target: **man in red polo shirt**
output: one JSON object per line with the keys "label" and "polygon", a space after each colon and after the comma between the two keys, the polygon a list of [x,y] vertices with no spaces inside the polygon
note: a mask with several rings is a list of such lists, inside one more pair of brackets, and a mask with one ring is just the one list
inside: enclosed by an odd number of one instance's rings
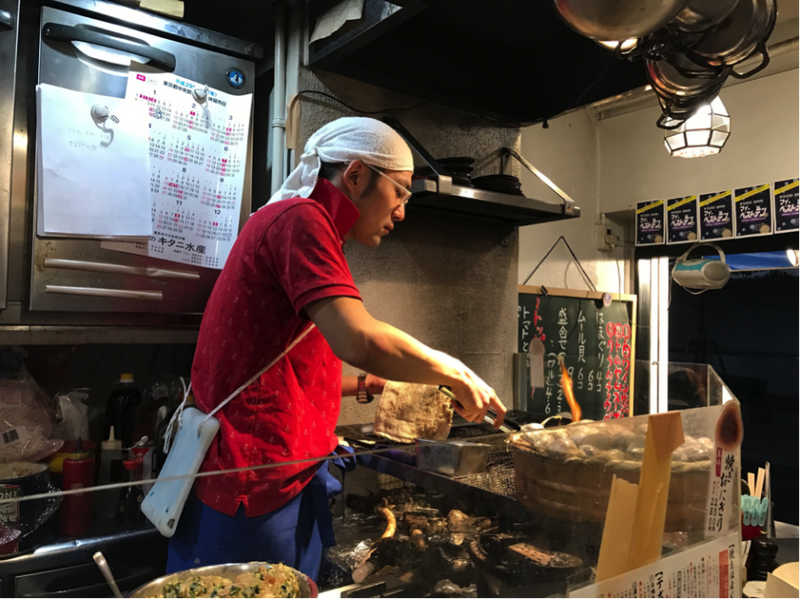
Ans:
{"label": "man in red polo shirt", "polygon": [[334,544],[327,496],[342,490],[325,463],[304,460],[329,456],[337,447],[336,429],[342,393],[353,393],[354,380],[342,381],[342,361],[373,374],[366,378],[372,392],[380,392],[385,379],[450,386],[459,401],[454,408],[469,421],[481,421],[491,406],[498,414],[498,427],[506,411],[490,387],[458,360],[430,348],[397,329],[368,315],[341,249],[349,239],[374,248],[403,218],[413,170],[411,150],[394,130],[377,120],[345,117],[323,127],[309,139],[299,165],[267,205],[250,217],[239,236],[211,295],[203,317],[192,372],[192,382],[198,407],[208,413],[305,333],[297,345],[216,414],[221,426],[200,470],[206,472],[270,464],[286,465],[199,478],[170,545],[168,572],[226,562],[280,561],[316,578],[325,548]]}

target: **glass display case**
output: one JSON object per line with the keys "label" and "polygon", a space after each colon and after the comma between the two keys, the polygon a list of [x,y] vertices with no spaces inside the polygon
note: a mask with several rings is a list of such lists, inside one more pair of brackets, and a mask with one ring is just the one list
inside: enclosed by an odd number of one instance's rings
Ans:
{"label": "glass display case", "polygon": [[[550,418],[545,428],[537,415],[510,411],[522,430],[511,434],[498,433],[487,423],[454,422],[447,441],[401,444],[373,435],[371,424],[341,426],[335,431],[342,444],[351,446],[356,469],[343,475],[331,467],[344,484],[344,494],[330,498],[337,544],[329,550],[329,563],[318,580],[320,591],[331,596],[561,596],[598,593],[596,577],[605,545],[635,547],[620,542],[619,529],[641,530],[639,494],[625,518],[611,514],[620,501],[614,490],[622,481],[642,494],[663,492],[663,531],[656,525],[658,565],[670,558],[722,544],[731,549],[726,592],[735,595],[741,591],[739,570],[740,418],[722,426],[724,413],[738,414],[738,402],[710,366],[690,364],[669,364],[666,388],[648,384],[651,363],[636,362],[637,393],[666,393],[672,424],[668,452],[659,434],[648,414],[610,421],[571,423],[569,417]],[[642,476],[652,442],[659,452],[656,487]],[[37,499],[19,494],[0,500],[0,514],[15,514],[18,507]],[[14,540],[14,521],[6,520],[1,538]],[[91,487],[84,492],[125,491],[125,483],[109,488]],[[48,546],[29,549],[27,558],[48,554]],[[10,568],[11,560],[0,560],[0,575]],[[680,571],[675,584],[687,584]],[[210,474],[224,483],[225,473]],[[266,464],[258,468],[274,468],[282,464]],[[309,463],[330,459],[311,457]],[[723,561],[715,561],[718,575]]]}

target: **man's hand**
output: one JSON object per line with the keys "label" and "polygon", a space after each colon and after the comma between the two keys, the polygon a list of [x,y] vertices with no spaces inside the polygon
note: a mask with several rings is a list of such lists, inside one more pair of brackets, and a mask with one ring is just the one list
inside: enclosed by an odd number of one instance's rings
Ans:
{"label": "man's hand", "polygon": [[387,381],[384,379],[371,374],[367,373],[365,379],[366,390],[369,394],[374,395],[382,394]]}
{"label": "man's hand", "polygon": [[442,362],[450,362],[450,366],[459,372],[457,381],[448,385],[458,400],[452,402],[454,410],[468,421],[477,422],[482,422],[490,408],[494,410],[497,416],[494,425],[494,429],[499,429],[504,419],[506,408],[498,398],[494,390],[470,369],[456,359],[446,354],[437,351]]}

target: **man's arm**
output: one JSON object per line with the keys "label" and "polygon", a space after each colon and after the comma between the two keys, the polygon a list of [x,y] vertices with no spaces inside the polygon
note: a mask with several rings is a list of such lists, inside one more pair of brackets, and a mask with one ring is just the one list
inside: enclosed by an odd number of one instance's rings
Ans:
{"label": "man's arm", "polygon": [[390,380],[425,384],[450,386],[460,404],[453,407],[468,421],[481,421],[491,406],[498,416],[495,426],[500,427],[506,410],[492,389],[460,361],[448,355],[430,348],[405,333],[386,323],[374,319],[366,310],[360,300],[347,297],[332,297],[314,301],[303,308],[327,340],[336,356],[350,365]]}

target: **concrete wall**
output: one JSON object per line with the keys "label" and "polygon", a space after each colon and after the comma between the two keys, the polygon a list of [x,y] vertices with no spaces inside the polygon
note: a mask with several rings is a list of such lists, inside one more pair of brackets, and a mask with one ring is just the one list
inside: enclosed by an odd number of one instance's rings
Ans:
{"label": "concrete wall", "polygon": [[[372,315],[405,331],[427,344],[461,359],[487,381],[510,407],[512,395],[512,354],[515,350],[518,243],[515,235],[507,246],[501,245],[502,233],[499,226],[457,217],[436,216],[408,210],[405,220],[374,250],[351,243],[346,246],[345,253],[356,283],[361,291],[366,307]],[[396,118],[436,157],[471,156],[478,158],[477,174],[499,172],[500,164],[498,150],[503,147],[518,148],[520,129],[499,128],[484,120],[429,105],[413,111],[386,113]],[[293,60],[290,51],[289,62],[298,66],[288,87],[325,91],[362,110],[379,110],[389,107],[411,106],[419,101],[338,76],[312,72]],[[300,126],[301,145],[319,127],[339,117],[353,115],[348,110],[327,100],[303,99]],[[354,399],[343,401],[340,424],[372,422],[377,402],[362,407]],[[345,366],[345,374],[356,374],[352,368]]]}
{"label": "concrete wall", "polygon": [[654,125],[660,113],[659,108],[650,108],[599,122],[600,142],[599,146],[600,168],[599,198],[601,212],[612,212],[632,209],[637,201],[659,198],[669,198],[765,183],[798,176],[798,69],[788,71],[723,89],[720,95],[731,116],[731,136],[720,154],[699,159],[683,159],[670,156],[663,146],[663,133]]}
{"label": "concrete wall", "polygon": [[[598,186],[599,170],[598,139],[598,123],[584,110],[550,121],[547,130],[538,125],[522,129],[521,152],[526,158],[572,198],[581,209],[581,216],[577,219],[520,228],[519,282],[523,283],[558,238],[563,235],[598,290],[614,292],[629,292],[625,282],[628,271],[625,252],[622,246],[612,252],[599,252],[595,245],[595,223],[599,222]],[[563,244],[559,245],[529,280],[528,284],[563,288],[588,289],[576,264]],[[556,195],[527,170],[522,171],[523,190],[527,196],[560,201]],[[619,235],[623,229],[613,222],[608,225]]]}

